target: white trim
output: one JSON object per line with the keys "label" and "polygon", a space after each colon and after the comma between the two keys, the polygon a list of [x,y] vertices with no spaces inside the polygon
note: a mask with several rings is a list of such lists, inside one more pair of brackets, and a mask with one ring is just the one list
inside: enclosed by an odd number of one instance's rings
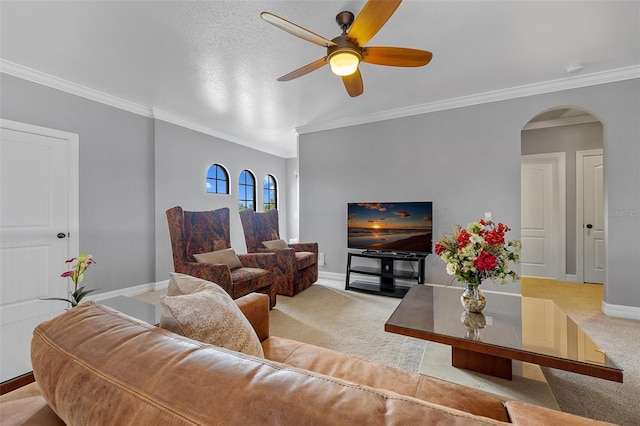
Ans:
{"label": "white trim", "polygon": [[[628,67],[527,85],[506,89],[401,108],[337,120],[299,126],[291,130],[296,135],[369,123],[439,111],[553,92],[626,80],[640,78],[640,65]],[[0,72],[40,84],[150,118],[155,118],[193,130],[285,158],[290,158],[289,151],[265,151],[264,147],[258,143],[250,143],[237,136],[231,135],[203,126],[196,124],[172,114],[147,106],[142,105],[59,78],[6,60],[0,58]],[[298,152],[296,146],[294,152]]]}
{"label": "white trim", "polygon": [[564,126],[582,124],[590,123],[595,122],[600,122],[599,119],[590,114],[584,114],[582,115],[566,117],[557,119],[532,122],[527,123],[523,128],[523,130],[527,130],[547,128]]}
{"label": "white trim", "polygon": [[91,100],[123,110],[147,117],[152,117],[151,109],[127,100],[62,79],[30,68],[2,59],[0,59],[0,72],[36,83],[71,94]]}
{"label": "white trim", "polygon": [[155,119],[160,120],[182,127],[207,135],[214,137],[263,152],[281,157],[286,158],[286,153],[283,151],[265,149],[265,147],[258,142],[248,142],[239,136],[214,130],[204,126],[191,122],[176,115],[165,112],[155,108],[151,108],[151,117]]}
{"label": "white trim", "polygon": [[[584,170],[584,158],[588,156],[597,155],[603,155],[603,149],[595,149],[591,150],[584,150],[576,151],[576,282],[584,283],[584,237],[583,233],[584,215],[584,184],[583,180]],[[607,237],[605,233],[605,242]]]}
{"label": "white trim", "polygon": [[602,312],[606,315],[616,317],[636,320],[640,320],[640,307],[620,305],[609,304],[603,301],[601,307]]}
{"label": "white trim", "polygon": [[130,297],[153,291],[157,291],[168,287],[168,280],[158,282],[153,282],[111,291],[97,294],[88,295],[85,300],[89,300],[98,301],[118,296],[125,296]]}
{"label": "white trim", "polygon": [[547,93],[626,80],[640,78],[640,65],[591,74],[587,74],[579,77],[572,77],[500,90],[413,106],[396,109],[377,113],[320,123],[305,125],[296,127],[297,134],[303,134],[392,119],[457,108]]}
{"label": "white trim", "polygon": [[565,274],[564,281],[567,282],[578,282],[577,277],[575,274]]}
{"label": "white trim", "polygon": [[157,282],[154,284],[153,291],[157,291],[162,290],[168,288],[169,281],[168,279],[163,281]]}
{"label": "white trim", "polygon": [[554,279],[561,280],[566,276],[566,168],[566,152],[555,152],[553,153],[548,153],[521,155],[521,164],[534,162],[539,163],[551,163],[553,170],[552,185],[553,197],[552,228],[551,230],[553,239],[551,244],[554,252],[552,256],[551,267],[551,272]]}
{"label": "white trim", "polygon": [[319,279],[324,279],[336,281],[340,281],[344,283],[345,283],[346,278],[346,274],[324,271],[319,271],[318,273]]}
{"label": "white trim", "polygon": [[48,137],[65,141],[69,147],[69,164],[68,175],[69,173],[68,229],[69,237],[68,242],[69,254],[75,256],[79,251],[79,150],[79,135],[72,133],[10,120],[0,118],[0,127],[4,129]]}

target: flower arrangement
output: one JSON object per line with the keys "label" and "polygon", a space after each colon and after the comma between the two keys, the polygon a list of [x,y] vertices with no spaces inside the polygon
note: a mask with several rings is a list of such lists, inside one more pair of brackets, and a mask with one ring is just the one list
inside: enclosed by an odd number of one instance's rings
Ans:
{"label": "flower arrangement", "polygon": [[61,277],[66,278],[70,278],[74,283],[74,292],[70,294],[69,299],[59,298],[45,298],[42,300],[56,300],[65,301],[71,304],[71,307],[76,307],[87,294],[97,290],[98,289],[89,290],[85,290],[85,286],[79,287],[79,285],[84,279],[86,269],[92,264],[96,263],[92,256],[85,253],[80,253],[77,257],[69,259],[64,263],[70,263],[76,261],[76,264],[69,270],[61,274]]}
{"label": "flower arrangement", "polygon": [[459,281],[477,286],[481,284],[484,280],[489,279],[501,284],[507,284],[508,277],[515,281],[519,279],[519,275],[514,271],[509,269],[509,262],[519,263],[521,244],[520,240],[511,240],[505,243],[505,234],[511,229],[502,223],[495,224],[491,221],[481,221],[469,223],[466,229],[457,224],[453,234],[443,235],[434,247],[435,252],[447,265],[446,269],[448,274],[456,277]]}

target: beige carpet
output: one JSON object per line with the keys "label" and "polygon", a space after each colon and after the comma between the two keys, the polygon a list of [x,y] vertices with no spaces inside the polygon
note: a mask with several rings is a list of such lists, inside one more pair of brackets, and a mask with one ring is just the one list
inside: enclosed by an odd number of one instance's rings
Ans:
{"label": "beige carpet", "polygon": [[418,371],[426,343],[421,340],[384,332],[384,324],[401,300],[359,292],[344,290],[344,282],[322,280],[294,297],[278,296],[277,305],[271,312],[270,321],[271,334],[305,342],[376,361],[388,365],[414,372]]}

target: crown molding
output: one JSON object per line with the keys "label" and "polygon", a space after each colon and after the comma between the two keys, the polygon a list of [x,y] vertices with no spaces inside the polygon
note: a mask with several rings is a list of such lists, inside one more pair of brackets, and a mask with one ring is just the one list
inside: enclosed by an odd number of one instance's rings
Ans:
{"label": "crown molding", "polygon": [[458,108],[542,94],[632,79],[640,78],[640,65],[580,76],[576,76],[550,81],[511,88],[451,99],[390,110],[377,113],[319,123],[314,123],[296,127],[297,134],[303,134],[393,119]]}
{"label": "crown molding", "polygon": [[147,117],[152,117],[152,113],[151,108],[147,107],[80,85],[36,70],[2,59],[0,59],[0,72],[68,93],[75,95],[133,113]]}
{"label": "crown molding", "polygon": [[201,133],[284,158],[291,157],[291,153],[287,152],[267,149],[257,143],[250,143],[238,136],[222,132],[200,125],[196,124],[176,115],[154,108],[141,105],[56,77],[18,64],[0,58],[0,72],[81,97],[146,117],[164,121]]}
{"label": "crown molding", "polygon": [[[608,71],[565,78],[551,81],[462,97],[413,106],[384,111],[377,113],[299,126],[291,130],[296,138],[301,134],[346,127],[434,112],[553,92],[626,80],[640,78],[640,65]],[[181,117],[150,107],[141,105],[20,65],[0,58],[0,72],[52,88],[146,117],[159,119],[182,127],[284,158],[289,158],[298,154],[283,151],[269,150],[257,143],[251,143],[242,138],[193,123]]]}
{"label": "crown molding", "polygon": [[266,149],[257,143],[249,143],[244,139],[236,135],[222,132],[191,122],[176,115],[154,108],[152,108],[152,117],[155,119],[160,120],[182,127],[204,134],[214,137],[240,145],[276,156],[285,158],[287,153],[270,149]]}

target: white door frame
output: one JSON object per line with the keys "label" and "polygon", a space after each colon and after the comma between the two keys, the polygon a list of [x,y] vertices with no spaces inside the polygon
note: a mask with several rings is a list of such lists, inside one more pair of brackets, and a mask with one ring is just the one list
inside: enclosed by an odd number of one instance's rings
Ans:
{"label": "white door frame", "polygon": [[562,281],[566,279],[566,152],[554,152],[552,153],[530,154],[521,156],[521,165],[523,161],[534,162],[544,162],[551,163],[553,170],[552,188],[553,198],[553,215],[552,232],[553,238],[551,246],[553,247],[553,258],[552,275],[558,280]]}
{"label": "white door frame", "polygon": [[[603,155],[603,149],[586,150],[576,151],[576,281],[580,283],[584,283],[584,236],[583,232],[584,220],[584,184],[583,180],[584,168],[584,158],[588,156],[599,155]],[[605,257],[608,255],[605,250]],[[605,232],[605,242],[607,237]]]}

